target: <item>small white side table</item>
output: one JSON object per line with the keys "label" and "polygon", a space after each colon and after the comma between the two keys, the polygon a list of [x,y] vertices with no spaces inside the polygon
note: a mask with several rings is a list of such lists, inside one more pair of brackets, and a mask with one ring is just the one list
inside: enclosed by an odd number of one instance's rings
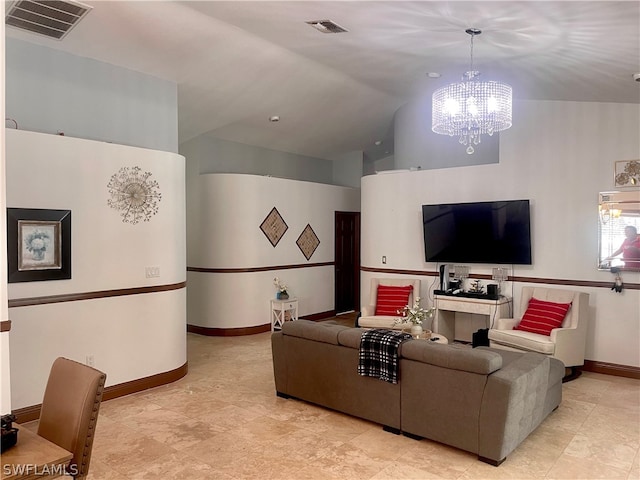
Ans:
{"label": "small white side table", "polygon": [[298,319],[298,301],[296,298],[284,300],[271,299],[271,330],[273,331],[281,329],[285,321],[294,321]]}

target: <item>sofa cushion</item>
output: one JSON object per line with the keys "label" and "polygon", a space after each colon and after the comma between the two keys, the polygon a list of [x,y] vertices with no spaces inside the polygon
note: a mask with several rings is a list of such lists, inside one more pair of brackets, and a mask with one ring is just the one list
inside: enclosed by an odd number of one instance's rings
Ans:
{"label": "sofa cushion", "polygon": [[375,315],[400,316],[398,312],[404,308],[408,303],[409,296],[413,289],[413,285],[400,286],[386,285],[378,285],[377,289],[376,306]]}
{"label": "sofa cushion", "polygon": [[555,351],[555,343],[551,341],[549,336],[518,330],[503,330],[491,329],[489,332],[489,340],[494,343],[508,347],[515,348],[520,351],[525,350],[541,353],[547,355],[552,355]]}
{"label": "sofa cushion", "polygon": [[431,342],[423,340],[411,340],[404,343],[400,352],[402,358],[413,360],[442,367],[447,368],[481,374],[490,374],[502,367],[502,358],[500,354],[491,351],[472,349],[465,346],[435,344]]}
{"label": "sofa cushion", "polygon": [[308,339],[310,340],[338,345],[338,334],[342,331],[350,328],[350,327],[322,322],[316,322],[308,320],[296,320],[298,321],[285,322],[282,327],[283,334],[290,336]]}
{"label": "sofa cushion", "polygon": [[399,315],[392,316],[383,316],[363,316],[358,319],[358,326],[364,328],[384,328],[396,330],[402,330],[404,329],[409,330],[410,326],[409,328],[406,324],[401,325],[396,323],[399,318]]}
{"label": "sofa cushion", "polygon": [[514,329],[550,336],[551,330],[560,327],[572,303],[559,303],[541,300],[532,297],[529,302],[527,309],[520,322]]}
{"label": "sofa cushion", "polygon": [[356,328],[348,328],[350,329],[343,330],[338,333],[338,341],[339,345],[340,345],[355,349],[360,349],[361,335],[367,330]]}

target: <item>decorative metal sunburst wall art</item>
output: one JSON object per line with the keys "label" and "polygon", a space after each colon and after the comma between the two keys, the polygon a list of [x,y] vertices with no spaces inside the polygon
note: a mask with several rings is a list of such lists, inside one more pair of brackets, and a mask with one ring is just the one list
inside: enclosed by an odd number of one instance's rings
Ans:
{"label": "decorative metal sunburst wall art", "polygon": [[124,223],[136,224],[142,221],[149,221],[151,217],[158,213],[158,204],[161,200],[158,182],[149,178],[153,175],[149,172],[143,172],[139,166],[133,167],[124,167],[112,176],[107,186],[110,196],[107,202],[110,207],[119,211]]}

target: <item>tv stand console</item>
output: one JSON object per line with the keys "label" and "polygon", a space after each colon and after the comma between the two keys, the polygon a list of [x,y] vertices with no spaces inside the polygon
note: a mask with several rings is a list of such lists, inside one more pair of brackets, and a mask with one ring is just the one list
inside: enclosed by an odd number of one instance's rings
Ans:
{"label": "tv stand console", "polygon": [[436,309],[432,327],[434,332],[441,334],[447,338],[465,342],[471,342],[473,333],[479,329],[492,327],[497,318],[509,318],[511,299],[507,297],[501,296],[496,299],[477,298],[455,295],[446,295],[434,294],[434,301]]}

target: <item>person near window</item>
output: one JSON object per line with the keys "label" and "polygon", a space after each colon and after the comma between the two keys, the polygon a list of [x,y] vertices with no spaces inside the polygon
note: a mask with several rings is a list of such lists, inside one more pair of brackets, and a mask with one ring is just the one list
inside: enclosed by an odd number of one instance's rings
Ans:
{"label": "person near window", "polygon": [[622,258],[625,268],[640,268],[640,237],[637,232],[637,228],[631,225],[625,226],[625,239],[619,248],[604,260],[610,260],[618,255],[622,254]]}

